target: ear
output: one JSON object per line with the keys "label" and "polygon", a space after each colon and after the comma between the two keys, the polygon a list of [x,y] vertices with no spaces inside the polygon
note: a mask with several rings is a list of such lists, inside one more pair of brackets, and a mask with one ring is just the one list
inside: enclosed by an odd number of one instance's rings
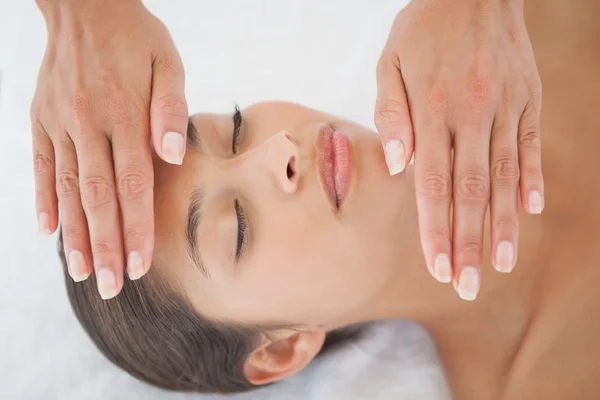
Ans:
{"label": "ear", "polygon": [[324,330],[300,332],[287,330],[283,332],[279,332],[264,338],[261,346],[252,352],[244,364],[244,374],[247,380],[254,385],[262,385],[283,379],[300,371],[313,360],[320,351],[324,343],[326,334]]}

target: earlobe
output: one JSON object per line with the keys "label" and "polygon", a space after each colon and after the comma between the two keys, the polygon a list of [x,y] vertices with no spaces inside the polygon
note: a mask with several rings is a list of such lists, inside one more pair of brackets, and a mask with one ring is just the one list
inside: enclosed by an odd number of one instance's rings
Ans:
{"label": "earlobe", "polygon": [[319,331],[297,332],[287,331],[286,333],[278,335],[270,339],[266,337],[262,345],[251,353],[244,365],[244,375],[249,382],[255,385],[263,385],[281,380],[300,371],[309,364],[320,351],[323,345],[325,338],[325,331]]}

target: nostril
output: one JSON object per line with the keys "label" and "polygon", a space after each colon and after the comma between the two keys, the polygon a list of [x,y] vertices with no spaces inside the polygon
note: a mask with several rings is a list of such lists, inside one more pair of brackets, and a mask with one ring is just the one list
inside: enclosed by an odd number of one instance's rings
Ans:
{"label": "nostril", "polygon": [[294,176],[295,173],[294,168],[295,158],[293,157],[291,157],[287,165],[287,178],[290,179]]}

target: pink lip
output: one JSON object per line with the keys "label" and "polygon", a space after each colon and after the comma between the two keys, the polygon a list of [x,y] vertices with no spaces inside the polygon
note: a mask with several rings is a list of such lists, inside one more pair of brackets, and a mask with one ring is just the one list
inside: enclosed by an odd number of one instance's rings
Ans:
{"label": "pink lip", "polygon": [[316,143],[317,153],[317,161],[318,169],[322,184],[328,197],[333,205],[336,209],[340,208],[347,194],[350,182],[352,161],[351,146],[350,140],[346,134],[340,131],[335,131],[329,126],[322,126],[319,130]]}

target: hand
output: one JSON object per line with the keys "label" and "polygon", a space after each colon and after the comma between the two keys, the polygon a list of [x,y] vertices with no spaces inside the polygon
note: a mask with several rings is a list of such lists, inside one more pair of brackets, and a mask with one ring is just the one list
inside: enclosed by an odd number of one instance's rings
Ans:
{"label": "hand", "polygon": [[124,249],[128,253],[127,268],[130,279],[137,279],[147,271],[151,262],[154,243],[153,174],[150,138],[158,155],[168,162],[181,165],[184,152],[188,113],[184,95],[184,72],[180,58],[165,26],[147,10],[139,0],[37,0],[48,25],[48,42],[31,108],[36,194],[36,208],[41,232],[48,234],[56,231],[60,207],[65,252],[72,278],[77,281],[86,280],[94,268],[100,295],[106,299],[115,296],[122,289]]}
{"label": "hand", "polygon": [[531,214],[541,214],[544,202],[540,147],[541,83],[523,16],[523,0],[474,0],[468,1],[414,0],[396,17],[377,69],[378,94],[375,112],[375,122],[386,151],[386,160],[391,174],[401,172],[415,152],[415,175],[421,242],[429,272],[441,282],[452,281],[461,298],[474,300],[479,290],[485,215],[489,201],[491,214],[492,263],[499,272],[510,272],[516,263],[518,235],[518,194],[520,189],[521,204]]}

